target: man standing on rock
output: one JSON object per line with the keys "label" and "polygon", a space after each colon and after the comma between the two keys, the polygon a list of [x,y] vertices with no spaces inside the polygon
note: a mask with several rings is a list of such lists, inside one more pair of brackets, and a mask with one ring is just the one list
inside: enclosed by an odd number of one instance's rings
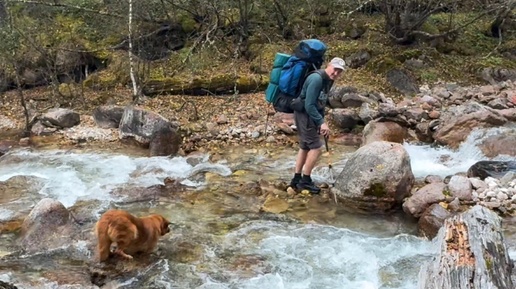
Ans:
{"label": "man standing on rock", "polygon": [[317,73],[311,73],[304,82],[299,99],[304,102],[304,109],[295,111],[294,116],[299,138],[299,149],[296,161],[294,178],[291,181],[290,186],[295,189],[302,190],[307,190],[313,194],[318,194],[321,190],[313,182],[311,178],[311,173],[321,153],[323,144],[319,136],[329,137],[330,130],[327,124],[324,120],[324,110],[328,100],[328,94],[334,81],[340,76],[345,69],[345,61],[341,58],[336,57],[332,59],[325,69],[318,70]]}

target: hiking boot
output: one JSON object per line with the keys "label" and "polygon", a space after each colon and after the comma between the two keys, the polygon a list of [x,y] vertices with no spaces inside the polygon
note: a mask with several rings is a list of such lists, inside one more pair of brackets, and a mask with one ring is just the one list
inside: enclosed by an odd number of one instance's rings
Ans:
{"label": "hiking boot", "polygon": [[291,181],[289,186],[293,189],[295,190],[296,189],[298,184],[300,183],[301,179],[302,178],[296,178],[294,177]]}
{"label": "hiking boot", "polygon": [[302,182],[302,181],[298,183],[296,187],[299,191],[306,190],[310,192],[312,194],[319,194],[321,190],[320,188],[316,186],[313,182],[308,183],[306,182]]}

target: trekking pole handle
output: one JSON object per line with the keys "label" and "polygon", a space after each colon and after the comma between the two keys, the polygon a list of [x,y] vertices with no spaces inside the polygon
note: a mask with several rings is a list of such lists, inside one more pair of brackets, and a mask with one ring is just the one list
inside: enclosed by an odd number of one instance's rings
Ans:
{"label": "trekking pole handle", "polygon": [[329,152],[328,141],[328,137],[326,136],[324,136],[325,147],[327,152]]}

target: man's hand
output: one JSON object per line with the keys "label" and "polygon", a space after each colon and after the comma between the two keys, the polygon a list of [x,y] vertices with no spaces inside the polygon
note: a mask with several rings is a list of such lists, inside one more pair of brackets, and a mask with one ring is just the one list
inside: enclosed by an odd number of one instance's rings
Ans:
{"label": "man's hand", "polygon": [[320,134],[321,134],[326,137],[329,137],[330,134],[330,130],[327,124],[325,123],[323,123],[320,128]]}

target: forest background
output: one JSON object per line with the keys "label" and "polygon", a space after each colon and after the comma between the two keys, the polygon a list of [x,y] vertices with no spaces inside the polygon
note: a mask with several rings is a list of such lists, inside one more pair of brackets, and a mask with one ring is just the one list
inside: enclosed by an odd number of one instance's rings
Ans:
{"label": "forest background", "polygon": [[[99,105],[124,100],[135,103],[160,95],[236,95],[246,93],[263,93],[276,52],[291,53],[300,39],[319,38],[328,44],[327,58],[337,56],[345,58],[350,67],[341,81],[360,90],[382,92],[393,96],[415,94],[420,85],[444,82],[465,85],[516,79],[516,0],[469,0],[457,1],[435,0],[302,0],[141,0],[0,0],[0,101],[6,114],[17,113],[9,110],[14,102],[22,105],[28,130],[34,110],[44,110],[50,107],[69,107],[87,111]],[[184,102],[163,102],[173,110],[186,106]],[[27,92],[36,87],[46,88],[35,93]]]}

